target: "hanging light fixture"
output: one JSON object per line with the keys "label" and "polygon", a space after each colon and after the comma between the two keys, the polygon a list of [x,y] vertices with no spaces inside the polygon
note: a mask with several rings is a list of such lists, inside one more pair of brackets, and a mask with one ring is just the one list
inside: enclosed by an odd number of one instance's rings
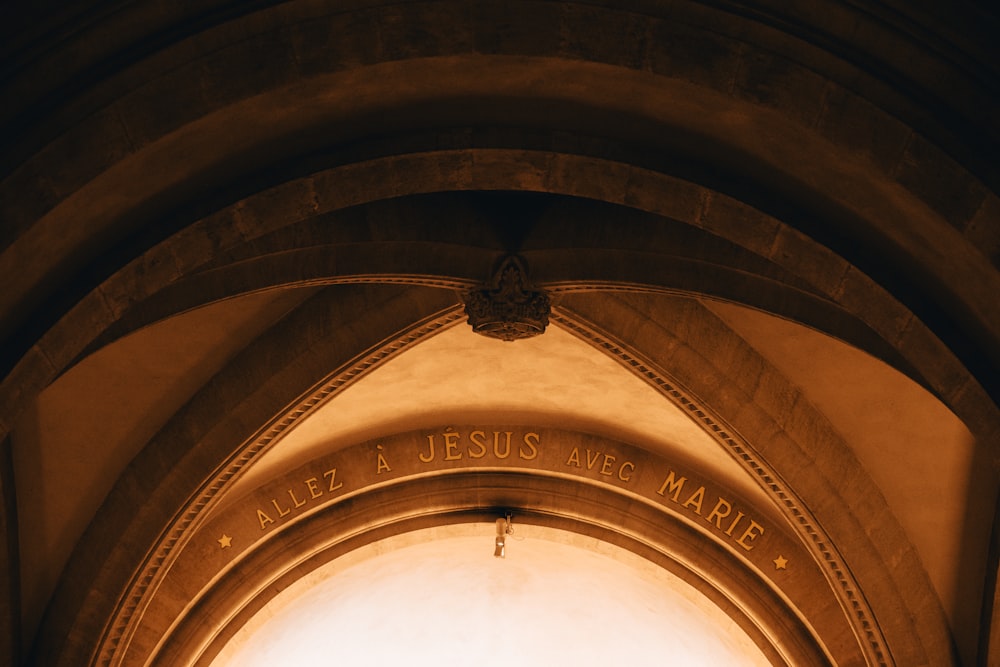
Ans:
{"label": "hanging light fixture", "polygon": [[498,518],[496,521],[496,531],[494,556],[498,558],[505,558],[505,542],[507,534],[512,534],[513,530],[511,524],[511,515],[509,512],[505,518]]}

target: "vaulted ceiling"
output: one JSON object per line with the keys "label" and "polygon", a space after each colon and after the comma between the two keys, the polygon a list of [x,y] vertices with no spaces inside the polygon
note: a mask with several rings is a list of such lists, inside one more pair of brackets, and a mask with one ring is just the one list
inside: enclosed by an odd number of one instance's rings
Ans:
{"label": "vaulted ceiling", "polygon": [[[502,507],[520,510],[528,524],[613,543],[685,579],[734,620],[773,664],[988,664],[998,656],[994,628],[1000,381],[1000,125],[1000,82],[993,10],[970,2],[951,9],[902,3],[416,2],[290,2],[9,4],[4,17],[0,279],[0,440],[3,446],[3,654],[13,664],[207,664],[274,592],[345,554],[409,532],[492,520]],[[546,333],[508,343],[473,334],[462,306],[468,292],[491,284],[499,262],[513,253],[553,304]],[[750,508],[770,537],[808,563],[792,576],[703,515],[698,497],[671,505],[664,466]],[[454,455],[455,469],[399,464],[399,452],[448,432],[467,444],[492,431],[523,434],[529,451],[519,463]],[[368,455],[386,457],[341,500],[304,481],[318,465],[359,472]],[[617,476],[573,467],[572,453],[599,451],[618,462]],[[275,522],[286,487],[294,507],[305,492],[315,501],[286,523]]]}

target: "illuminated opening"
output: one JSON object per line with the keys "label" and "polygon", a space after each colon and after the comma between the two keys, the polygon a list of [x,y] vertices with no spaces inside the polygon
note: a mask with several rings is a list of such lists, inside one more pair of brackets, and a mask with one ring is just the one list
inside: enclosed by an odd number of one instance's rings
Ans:
{"label": "illuminated opening", "polygon": [[506,539],[505,558],[494,558],[494,524],[451,526],[412,532],[368,545],[317,569],[276,596],[237,633],[215,659],[212,666],[271,667],[276,664],[425,665],[534,666],[571,665],[719,665],[756,667],[770,664],[748,635],[715,605],[678,577],[623,549],[567,532],[516,524]]}

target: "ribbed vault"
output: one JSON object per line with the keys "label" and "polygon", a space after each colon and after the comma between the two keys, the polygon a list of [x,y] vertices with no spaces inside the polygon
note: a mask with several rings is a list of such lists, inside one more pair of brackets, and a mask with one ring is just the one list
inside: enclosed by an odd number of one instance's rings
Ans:
{"label": "ribbed vault", "polygon": [[[659,565],[687,573],[780,664],[988,664],[996,565],[994,544],[1000,346],[996,58],[989,13],[969,3],[945,17],[931,7],[818,3],[494,2],[292,2],[245,3],[60,3],[48,13],[11,12],[5,43],[0,255],[0,423],[5,615],[0,648],[14,665],[142,664],[191,658],[239,628],[241,604],[262,605],[278,584],[362,545],[417,529],[486,520],[508,505],[541,524],[618,544]],[[353,500],[317,503],[300,520],[231,552],[209,533],[226,517],[312,460],[371,449],[379,438],[422,438],[449,425],[558,430],[562,456],[575,438],[681,466],[724,494],[743,493],[809,566],[809,577],[789,583],[689,510],[599,478],[557,474],[549,467],[407,471],[392,483],[360,485]],[[551,349],[518,341],[501,352],[462,341],[462,293],[487,281],[499,259],[516,252],[553,301]],[[524,405],[474,397],[446,373],[462,351],[513,378],[544,372],[549,381],[519,388]],[[604,417],[554,379],[608,363]],[[688,420],[671,435],[632,424],[623,387],[632,382],[656,410]],[[392,374],[419,371],[437,383],[394,420]],[[354,390],[386,409],[352,433],[344,406]],[[311,422],[336,424],[342,439],[304,441]],[[698,437],[731,467],[712,464]],[[813,603],[804,594],[807,581],[825,593]]]}

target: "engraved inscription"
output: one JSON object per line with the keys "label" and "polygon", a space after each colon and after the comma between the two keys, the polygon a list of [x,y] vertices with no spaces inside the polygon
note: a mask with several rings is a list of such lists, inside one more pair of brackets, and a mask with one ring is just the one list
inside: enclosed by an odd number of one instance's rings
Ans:
{"label": "engraved inscription", "polygon": [[[546,450],[539,431],[469,427],[468,431],[450,427],[440,431],[414,435],[412,441],[389,445],[381,444],[367,445],[367,468],[362,468],[363,484],[415,474],[414,468],[432,467],[449,468],[465,465],[519,466],[534,461],[531,466],[572,471],[620,487],[629,488],[672,509],[745,552],[752,552],[766,532],[764,524],[755,517],[752,509],[724,496],[714,485],[693,480],[668,467],[663,477],[645,476],[645,460],[628,448],[599,449],[593,446],[576,446],[558,451]],[[335,497],[345,485],[335,466],[273,491],[273,495],[255,509],[258,526],[264,531]]]}
{"label": "engraved inscription", "polygon": [[658,490],[657,494],[680,506],[689,513],[701,516],[717,530],[746,551],[754,549],[753,541],[765,533],[765,529],[761,524],[747,515],[744,511],[738,510],[733,515],[734,507],[730,501],[720,496],[716,499],[714,506],[707,514],[702,513],[705,507],[706,487],[702,485],[692,490],[690,484],[686,490],[687,477],[682,476],[678,477],[673,470],[670,470]]}
{"label": "engraved inscription", "polygon": [[540,435],[534,431],[515,435],[514,431],[497,431],[473,430],[466,436],[459,432],[450,429],[438,434],[430,434],[425,436],[426,441],[422,447],[418,449],[418,459],[423,463],[430,463],[436,461],[459,461],[465,459],[481,459],[488,456],[502,461],[514,457],[523,460],[534,460],[539,455]]}
{"label": "engraved inscription", "polygon": [[565,465],[582,469],[585,468],[591,471],[596,470],[599,474],[609,477],[614,477],[623,482],[629,482],[636,468],[635,463],[626,459],[619,462],[618,456],[586,448],[582,455],[579,447],[574,447],[566,460]]}
{"label": "engraved inscription", "polygon": [[271,525],[284,519],[301,508],[312,503],[323,496],[334,494],[343,487],[343,482],[338,479],[336,467],[323,472],[321,476],[314,476],[304,480],[298,485],[286,489],[285,494],[270,499],[269,504],[257,508],[256,515],[261,530],[265,530]]}

